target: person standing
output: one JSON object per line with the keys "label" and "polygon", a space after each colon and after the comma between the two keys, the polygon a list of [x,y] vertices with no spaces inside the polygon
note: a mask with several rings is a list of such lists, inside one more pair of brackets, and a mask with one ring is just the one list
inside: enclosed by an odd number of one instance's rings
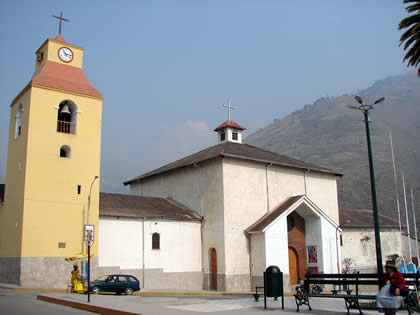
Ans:
{"label": "person standing", "polygon": [[76,287],[77,279],[79,272],[78,265],[76,264],[74,264],[73,269],[71,272],[71,282],[72,288],[71,292],[73,293],[77,291],[75,289]]}

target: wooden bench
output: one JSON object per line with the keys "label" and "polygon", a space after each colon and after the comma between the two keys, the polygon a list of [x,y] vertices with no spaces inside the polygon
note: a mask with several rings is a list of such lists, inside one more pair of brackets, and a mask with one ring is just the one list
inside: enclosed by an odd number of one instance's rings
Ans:
{"label": "wooden bench", "polygon": [[[376,294],[360,294],[359,290],[359,286],[372,286],[372,291],[378,292],[380,274],[363,274],[357,273],[355,274],[307,274],[304,283],[296,287],[296,293],[294,295],[298,313],[300,305],[307,305],[310,311],[312,309],[309,300],[310,297],[332,298],[343,298],[347,309],[347,314],[350,314],[350,309],[356,309],[363,315],[362,309],[367,310],[379,310],[376,306]],[[420,274],[403,274],[408,287],[415,287],[409,291],[409,296],[405,298],[399,309],[407,310],[410,315],[414,310],[418,311],[419,307],[416,289],[420,283]],[[342,286],[347,289],[344,293],[340,293],[336,290],[333,290],[333,293],[315,293],[312,286],[325,285]],[[354,286],[355,290],[350,290],[350,286]]]}

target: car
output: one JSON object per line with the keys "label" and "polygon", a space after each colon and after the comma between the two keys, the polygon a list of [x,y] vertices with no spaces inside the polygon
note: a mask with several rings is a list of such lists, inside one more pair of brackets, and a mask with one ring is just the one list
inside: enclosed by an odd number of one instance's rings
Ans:
{"label": "car", "polygon": [[130,296],[134,292],[140,290],[140,284],[139,280],[135,277],[131,275],[111,274],[113,275],[105,275],[100,277],[94,281],[90,282],[89,289],[93,294],[97,294],[101,292],[115,292],[118,294],[124,293]]}

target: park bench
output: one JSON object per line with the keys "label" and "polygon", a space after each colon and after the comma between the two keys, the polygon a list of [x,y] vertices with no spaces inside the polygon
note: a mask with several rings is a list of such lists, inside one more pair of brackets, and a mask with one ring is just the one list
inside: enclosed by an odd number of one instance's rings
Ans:
{"label": "park bench", "polygon": [[[350,310],[354,309],[358,310],[360,314],[363,314],[362,310],[379,310],[376,306],[376,294],[366,294],[360,292],[360,286],[371,286],[373,291],[378,292],[380,274],[363,274],[359,273],[351,274],[312,274],[308,273],[305,277],[304,283],[296,287],[296,293],[294,295],[298,313],[300,305],[307,305],[310,311],[311,309],[309,298],[313,297],[326,298],[343,298],[347,309],[347,314],[350,314]],[[400,309],[407,310],[410,315],[415,311],[419,311],[419,306],[417,294],[417,289],[420,284],[420,274],[410,274],[403,274],[409,290],[409,296],[405,298],[401,305]],[[335,287],[330,293],[322,293],[314,289],[321,285],[330,285]],[[345,289],[341,292],[334,289],[341,286]],[[350,289],[352,287],[355,289]]]}

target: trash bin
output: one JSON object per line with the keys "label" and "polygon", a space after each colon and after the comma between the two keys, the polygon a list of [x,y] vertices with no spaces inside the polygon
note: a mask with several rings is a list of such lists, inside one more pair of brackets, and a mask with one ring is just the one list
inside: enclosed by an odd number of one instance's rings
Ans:
{"label": "trash bin", "polygon": [[268,266],[264,274],[265,290],[265,295],[268,297],[274,297],[276,298],[280,296],[283,296],[283,274],[277,266]]}

